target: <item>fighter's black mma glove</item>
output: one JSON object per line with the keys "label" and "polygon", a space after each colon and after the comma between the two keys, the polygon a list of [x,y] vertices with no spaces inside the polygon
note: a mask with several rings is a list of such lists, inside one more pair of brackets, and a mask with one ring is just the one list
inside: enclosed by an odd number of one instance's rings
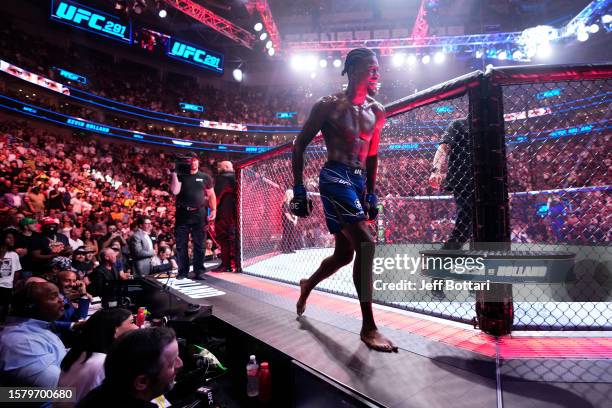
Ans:
{"label": "fighter's black mma glove", "polygon": [[377,196],[373,193],[369,193],[365,195],[364,206],[364,210],[367,214],[369,220],[375,220],[377,216],[379,211],[377,205]]}
{"label": "fighter's black mma glove", "polygon": [[293,187],[293,191],[294,195],[290,203],[290,209],[291,213],[299,217],[305,217],[309,216],[312,211],[313,205],[312,200],[307,197],[307,192],[303,184],[298,184]]}

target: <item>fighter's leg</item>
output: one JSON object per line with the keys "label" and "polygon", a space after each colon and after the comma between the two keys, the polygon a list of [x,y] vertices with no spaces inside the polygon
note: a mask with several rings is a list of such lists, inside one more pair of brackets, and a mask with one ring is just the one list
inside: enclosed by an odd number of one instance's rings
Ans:
{"label": "fighter's leg", "polygon": [[360,301],[360,305],[362,313],[362,319],[361,340],[370,348],[375,350],[388,352],[397,351],[397,347],[387,338],[379,332],[376,325],[373,317],[371,292],[372,288],[372,266],[374,255],[374,240],[365,222],[361,221],[356,223],[346,225],[343,229],[342,232],[351,243],[355,250],[356,255],[353,270],[353,276],[354,282]]}
{"label": "fighter's leg", "polygon": [[335,247],[334,252],[331,256],[324,259],[317,270],[313,274],[310,278],[300,280],[300,296],[296,306],[297,315],[302,315],[305,309],[306,302],[309,295],[316,285],[339,270],[342,267],[350,263],[353,258],[354,249],[350,241],[341,233],[335,233]]}

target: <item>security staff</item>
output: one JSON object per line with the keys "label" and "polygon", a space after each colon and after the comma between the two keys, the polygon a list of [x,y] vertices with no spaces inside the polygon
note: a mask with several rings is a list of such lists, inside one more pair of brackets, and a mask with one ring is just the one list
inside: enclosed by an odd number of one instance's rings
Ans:
{"label": "security staff", "polygon": [[[206,237],[205,227],[208,221],[214,221],[216,214],[216,198],[211,177],[199,170],[199,159],[195,154],[190,157],[190,170],[188,174],[177,175],[176,170],[171,173],[171,191],[176,197],[175,236],[177,253],[178,269],[178,279],[187,277],[189,270],[188,242],[190,233],[193,244],[193,269],[196,279],[203,279],[204,268],[204,244]],[[210,207],[210,214],[206,218],[207,208],[207,202]]]}

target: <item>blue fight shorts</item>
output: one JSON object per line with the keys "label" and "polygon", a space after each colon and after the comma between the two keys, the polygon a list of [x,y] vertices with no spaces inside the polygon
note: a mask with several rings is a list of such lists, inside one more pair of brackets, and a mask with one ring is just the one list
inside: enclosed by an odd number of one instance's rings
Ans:
{"label": "blue fight shorts", "polygon": [[328,161],[320,171],[319,186],[327,226],[331,234],[339,233],[344,225],[351,224],[366,220],[367,217],[363,209],[363,202],[365,187],[365,169],[350,167],[342,163],[332,161]]}

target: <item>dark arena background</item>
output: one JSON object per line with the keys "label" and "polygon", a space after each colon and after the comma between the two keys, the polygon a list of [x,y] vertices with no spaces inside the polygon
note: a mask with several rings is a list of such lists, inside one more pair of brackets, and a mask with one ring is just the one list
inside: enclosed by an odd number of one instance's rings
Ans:
{"label": "dark arena background", "polygon": [[[4,0],[0,5],[0,401],[5,406],[118,406],[235,407],[612,407],[612,64],[612,0],[295,0]],[[350,126],[361,126],[374,105],[354,102],[358,86],[368,86],[385,110],[377,153],[376,219],[358,223],[372,240],[352,246],[351,257],[311,292],[303,316],[294,314],[306,279],[339,254],[325,219],[342,219],[341,241],[353,238],[345,207],[325,213],[319,172],[335,153],[331,139],[342,152],[370,139]],[[318,100],[333,93],[338,95],[355,119],[339,131],[330,113],[321,124],[314,120]],[[309,217],[297,217],[300,188],[294,188],[294,161],[313,122],[318,126],[304,152],[303,186],[314,205]],[[368,348],[361,315],[371,302],[378,332],[397,345],[397,352],[385,353]],[[349,51],[370,48],[377,60],[375,73],[353,69],[341,76]],[[373,172],[363,160],[360,170],[345,165],[346,175]],[[354,206],[368,204],[361,195]],[[476,259],[483,268],[468,267]],[[337,183],[348,182],[336,172]]]}

